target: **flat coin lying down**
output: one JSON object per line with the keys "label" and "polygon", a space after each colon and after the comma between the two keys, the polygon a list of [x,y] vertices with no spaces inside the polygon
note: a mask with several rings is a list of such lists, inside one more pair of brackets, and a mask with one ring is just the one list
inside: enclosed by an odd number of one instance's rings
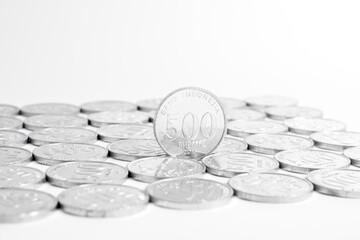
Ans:
{"label": "flat coin lying down", "polygon": [[317,147],[329,150],[342,151],[347,148],[353,147],[360,146],[360,133],[356,132],[340,131],[329,131],[327,132],[320,132],[314,133],[310,136],[311,138],[314,142]]}
{"label": "flat coin lying down", "polygon": [[30,116],[46,114],[70,114],[74,115],[79,113],[80,112],[80,108],[76,106],[70,104],[62,103],[38,103],[40,104],[35,104],[27,105],[21,108],[21,114],[24,116]]}
{"label": "flat coin lying down", "polygon": [[106,126],[112,124],[133,123],[145,123],[149,122],[149,115],[145,113],[139,111],[129,112],[122,112],[116,111],[118,112],[107,111],[109,112],[101,112],[90,114],[88,116],[89,121],[90,125],[97,127]]}
{"label": "flat coin lying down", "polygon": [[155,140],[155,137],[153,127],[148,125],[142,124],[117,124],[115,125],[111,125],[102,127],[98,129],[99,139],[106,142],[113,142],[121,140],[130,139],[151,139]]}
{"label": "flat coin lying down", "polygon": [[16,188],[27,188],[38,187],[39,185],[45,181],[45,174],[41,171],[37,169],[23,166],[16,166],[12,165],[10,166],[0,166],[0,188],[7,188],[11,187]]}
{"label": "flat coin lying down", "polygon": [[23,121],[14,117],[1,116],[0,114],[0,128],[1,130],[12,129],[21,129],[23,126]]}
{"label": "flat coin lying down", "polygon": [[28,150],[22,148],[6,146],[0,146],[0,166],[3,165],[7,165],[24,164],[29,163],[32,159],[32,153]]}
{"label": "flat coin lying down", "polygon": [[110,111],[117,111],[122,112],[135,111],[138,107],[134,104],[129,102],[113,100],[104,100],[106,101],[102,101],[88,102],[81,105],[81,112],[87,114],[99,112]]}
{"label": "flat coin lying down", "polygon": [[70,115],[34,115],[36,116],[27,117],[29,118],[25,119],[24,124],[25,128],[29,129],[30,130],[37,130],[45,128],[56,127],[78,127],[87,126],[87,119],[78,116]]}
{"label": "flat coin lying down", "polygon": [[25,134],[21,132],[13,130],[0,130],[0,145],[3,146],[21,146],[27,143],[28,141],[28,136]]}

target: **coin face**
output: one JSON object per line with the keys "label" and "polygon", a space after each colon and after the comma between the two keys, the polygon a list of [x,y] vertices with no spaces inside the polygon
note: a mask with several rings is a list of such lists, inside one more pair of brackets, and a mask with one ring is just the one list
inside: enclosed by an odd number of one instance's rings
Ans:
{"label": "coin face", "polygon": [[220,143],[226,132],[226,121],[223,109],[216,97],[212,94],[204,90],[196,88],[183,88],[173,92],[167,96],[161,104],[156,115],[154,125],[155,136],[158,142],[165,152],[174,157],[187,158],[199,158],[213,151]]}
{"label": "coin face", "polygon": [[351,164],[358,167],[359,165],[360,167],[360,147],[351,147],[353,148],[348,148],[343,151],[343,153],[346,157],[350,158],[351,162]]}
{"label": "coin face", "polygon": [[242,108],[240,109],[226,109],[225,112],[226,118],[228,121],[241,120],[250,121],[261,120],[265,118],[265,113],[259,111],[254,109],[248,108]]}
{"label": "coin face", "polygon": [[58,164],[63,162],[74,161],[105,161],[109,152],[106,148],[92,144],[74,143],[57,143],[51,144],[43,145],[37,148],[33,151],[35,162],[46,165],[53,165]]}
{"label": "coin face", "polygon": [[118,112],[102,112],[90,114],[88,116],[89,121],[90,125],[98,127],[104,126],[112,124],[131,123],[145,123],[149,122],[149,118],[148,114],[139,111],[129,112],[120,112],[116,111]]}
{"label": "coin face", "polygon": [[102,127],[98,129],[99,139],[106,142],[113,142],[121,140],[130,139],[155,139],[153,127],[148,125],[142,124],[119,124],[115,125],[111,125],[103,127]]}
{"label": "coin face", "polygon": [[233,190],[227,185],[215,181],[195,178],[186,177],[182,178],[168,179],[155,182],[147,186],[146,190],[149,195],[152,202],[159,206],[168,208],[189,210],[204,209],[216,207],[224,205],[230,200],[233,194]]}
{"label": "coin face", "polygon": [[32,153],[28,150],[16,147],[4,146],[0,146],[0,166],[3,165],[10,165],[28,163],[32,160]]}
{"label": "coin face", "polygon": [[66,127],[76,127],[87,126],[87,119],[78,116],[70,115],[35,115],[25,119],[24,124],[25,128],[29,129],[30,130],[37,130],[45,128]]}
{"label": "coin face", "polygon": [[268,95],[265,95],[261,96],[257,96],[246,98],[245,101],[246,102],[248,106],[252,107],[261,108],[271,107],[284,106],[292,106],[297,104],[297,101],[291,98],[282,96]]}
{"label": "coin face", "polygon": [[47,128],[43,129],[34,131],[29,134],[30,142],[31,143],[38,146],[51,143],[92,143],[96,142],[97,138],[97,134],[90,130],[82,128]]}
{"label": "coin face", "polygon": [[344,123],[334,120],[330,119],[316,118],[291,118],[293,119],[288,119],[284,121],[284,125],[288,127],[290,131],[298,134],[302,134],[309,135],[316,132],[329,131],[338,131],[345,130],[346,126]]}
{"label": "coin face", "polygon": [[25,134],[24,133],[13,130],[0,130],[0,146],[21,146],[27,143],[28,140],[28,136]]}
{"label": "coin face", "polygon": [[80,108],[76,106],[70,104],[62,103],[42,103],[38,104],[34,104],[25,106],[21,109],[21,114],[25,116],[29,116],[47,114],[77,114],[80,112]]}
{"label": "coin face", "polygon": [[37,169],[28,167],[10,165],[12,166],[0,166],[0,188],[10,188],[12,187],[17,188],[36,187],[41,183],[45,181],[45,174],[41,171]]}
{"label": "coin face", "polygon": [[321,193],[340,197],[353,198],[360,198],[360,171],[355,170],[335,169],[330,170],[322,170],[314,171],[308,174],[308,179],[315,185],[315,190]]}
{"label": "coin face", "polygon": [[225,136],[220,144],[213,152],[213,153],[226,152],[234,152],[243,151],[247,150],[248,146],[245,142],[237,138],[226,135],[228,136]]}
{"label": "coin face", "polygon": [[274,154],[281,151],[287,150],[300,149],[304,149],[312,147],[314,144],[312,140],[301,137],[291,135],[281,134],[254,134],[256,135],[251,135],[245,138],[245,142],[249,145],[249,150],[259,153],[268,154]]}
{"label": "coin face", "polygon": [[156,141],[157,140],[145,139],[130,139],[126,140],[123,140],[116,142],[111,143],[108,147],[110,157],[121,160],[128,161],[132,161],[140,158],[149,157],[153,157],[158,156],[165,155],[165,153]]}
{"label": "coin face", "polygon": [[155,98],[153,99],[148,99],[142,100],[138,102],[137,101],[138,109],[139,110],[145,112],[155,111],[159,106],[162,101],[162,99],[160,98]]}
{"label": "coin face", "polygon": [[295,202],[303,200],[309,197],[313,189],[313,185],[307,180],[296,177],[289,175],[274,173],[254,173],[252,174],[245,174],[237,175],[233,177],[229,180],[229,185],[235,190],[235,195],[243,199],[252,201],[274,203],[280,203]]}
{"label": "coin face", "polygon": [[221,97],[219,99],[221,103],[223,108],[226,109],[234,109],[246,107],[246,103],[242,100],[237,99],[233,98]]}
{"label": "coin face", "polygon": [[181,177],[190,176],[198,174],[201,174],[205,172],[205,166],[201,162],[188,159],[181,159],[169,157],[152,157],[148,158],[142,158],[134,161],[128,164],[127,167],[131,177],[136,180],[149,183],[154,182],[161,179]]}
{"label": "coin face", "polygon": [[231,177],[241,173],[258,172],[263,172],[273,170],[279,168],[279,163],[275,160],[269,157],[264,156],[256,154],[246,153],[218,153],[207,156],[201,160],[205,165],[208,172],[214,175],[225,177]]}
{"label": "coin face", "polygon": [[18,107],[10,105],[4,104],[0,104],[0,116],[11,116],[18,115],[20,111],[20,109]]}
{"label": "coin face", "polygon": [[282,124],[274,122],[266,121],[250,121],[236,120],[238,121],[233,121],[228,123],[228,134],[239,137],[245,137],[254,134],[271,134],[282,133],[287,132],[288,128]]}
{"label": "coin face", "polygon": [[20,222],[35,219],[44,216],[48,214],[55,209],[57,205],[57,201],[54,197],[47,193],[34,190],[14,188],[0,188],[0,222],[4,223],[11,222]]}
{"label": "coin face", "polygon": [[266,109],[265,111],[268,117],[275,120],[284,120],[286,119],[299,117],[306,118],[321,118],[323,114],[320,110],[314,108],[295,106],[281,106],[279,107],[271,107]]}
{"label": "coin face", "polygon": [[85,103],[81,105],[81,112],[87,114],[99,112],[110,111],[116,111],[121,112],[136,111],[138,106],[134,104],[129,102],[113,100],[108,100],[106,101],[97,101]]}
{"label": "coin face", "polygon": [[1,130],[8,129],[21,129],[23,126],[23,121],[14,117],[12,117],[0,116],[0,128]]}
{"label": "coin face", "polygon": [[360,133],[356,132],[340,131],[329,131],[327,132],[320,132],[314,133],[310,136],[311,138],[314,142],[317,147],[330,150],[341,151],[347,148],[358,146],[360,146]]}
{"label": "coin face", "polygon": [[342,168],[348,166],[350,163],[350,159],[342,155],[337,154],[330,152],[316,150],[310,149],[306,149],[302,150],[292,150],[280,152],[275,155],[275,159],[279,161],[281,168],[292,172],[303,173],[307,173],[314,170],[325,169],[329,169]]}

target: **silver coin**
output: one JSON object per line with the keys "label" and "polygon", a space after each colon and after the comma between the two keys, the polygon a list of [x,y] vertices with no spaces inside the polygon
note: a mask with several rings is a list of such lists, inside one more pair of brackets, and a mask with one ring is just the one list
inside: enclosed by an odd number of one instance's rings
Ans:
{"label": "silver coin", "polygon": [[25,128],[29,129],[30,130],[37,130],[45,128],[66,127],[76,127],[87,126],[87,119],[78,116],[70,115],[35,115],[25,119],[24,124]]}
{"label": "silver coin", "polygon": [[48,214],[54,210],[57,206],[57,201],[54,197],[47,193],[34,190],[27,189],[9,188],[0,188],[0,223],[16,222],[20,222],[34,219],[42,217]]}
{"label": "silver coin", "polygon": [[241,120],[252,121],[257,120],[261,120],[265,118],[266,116],[266,114],[257,110],[249,108],[244,108],[240,109],[226,109],[225,112],[226,117],[228,121]]}
{"label": "silver coin", "polygon": [[28,141],[28,136],[25,134],[21,132],[13,130],[0,130],[0,146],[21,146],[27,143]]}
{"label": "silver coin", "polygon": [[122,184],[126,179],[128,174],[128,170],[122,166],[111,163],[99,162],[65,162],[67,163],[62,163],[49,167],[46,172],[46,178],[49,183],[55,186],[66,188],[72,187],[77,185],[88,184],[95,184],[99,183],[104,184]]}
{"label": "silver coin", "polygon": [[149,122],[149,118],[148,114],[139,111],[135,111],[133,112],[102,112],[90,114],[88,116],[89,121],[90,125],[98,127],[104,126],[112,124],[133,123],[145,123]]}
{"label": "silver coin", "polygon": [[13,166],[0,166],[0,188],[8,188],[13,187],[20,188],[33,187],[37,187],[42,183],[45,181],[45,174],[41,171],[37,169],[28,167],[21,166],[17,166],[11,165]]}
{"label": "silver coin", "polygon": [[109,100],[105,101],[102,101],[88,102],[81,105],[81,112],[87,114],[99,112],[110,111],[117,111],[122,112],[135,111],[137,110],[137,105],[134,104],[129,102],[113,100]]}
{"label": "silver coin", "polygon": [[278,152],[286,150],[302,149],[311,148],[314,144],[312,140],[305,138],[291,135],[281,134],[254,134],[256,135],[251,135],[245,138],[245,141],[248,145],[250,150],[254,152],[266,154],[275,154]]}
{"label": "silver coin", "polygon": [[76,106],[70,104],[62,103],[38,103],[40,104],[35,104],[24,106],[21,110],[21,114],[24,116],[42,115],[45,114],[77,114],[80,112],[80,108]]}
{"label": "silver coin", "polygon": [[160,98],[156,98],[154,99],[148,99],[142,100],[138,102],[137,101],[138,109],[139,110],[145,112],[155,111],[159,106],[162,101],[162,99]]}
{"label": "silver coin", "polygon": [[310,136],[311,138],[314,142],[317,147],[330,150],[341,151],[347,148],[358,146],[360,146],[360,133],[356,132],[340,131],[329,131],[327,132],[320,132],[314,133]]}
{"label": "silver coin", "polygon": [[0,116],[11,116],[18,115],[20,111],[20,109],[18,107],[6,104],[0,104]]}
{"label": "silver coin", "polygon": [[350,163],[350,159],[342,155],[337,154],[329,152],[310,149],[303,150],[291,150],[280,152],[275,155],[275,159],[279,161],[281,168],[292,172],[303,173],[307,173],[314,170],[325,169],[333,169],[347,167]]}
{"label": "silver coin", "polygon": [[329,131],[338,131],[345,130],[346,127],[344,123],[334,120],[330,119],[314,118],[294,118],[290,119],[284,120],[284,125],[288,127],[290,132],[296,133],[299,134],[309,135],[316,132]]}
{"label": "silver coin", "polygon": [[0,116],[0,128],[1,130],[8,129],[21,129],[23,126],[23,121],[14,117],[12,117]]}
{"label": "silver coin", "polygon": [[321,193],[340,197],[353,198],[360,198],[360,171],[353,170],[337,169],[330,170],[319,170],[308,173],[308,179],[315,185],[315,190]]}
{"label": "silver coin", "polygon": [[111,217],[117,217],[129,215],[136,213],[144,209],[149,200],[149,196],[139,189],[127,186],[95,184],[90,184],[88,185],[78,186],[66,190],[60,194],[58,198],[59,200],[60,206],[64,212],[74,215],[89,217],[96,217],[100,218]]}
{"label": "silver coin", "polygon": [[294,176],[276,173],[252,173],[246,174],[237,175],[233,177],[229,180],[229,184],[234,190],[236,196],[242,199],[259,202],[278,203],[283,203],[296,202],[304,200],[310,196],[313,190],[313,185],[309,181]]}
{"label": "silver coin", "polygon": [[268,117],[275,120],[283,120],[291,118],[299,117],[308,118],[321,118],[323,114],[320,110],[314,108],[295,106],[281,106],[279,107],[271,107],[266,109],[265,111]]}
{"label": "silver coin", "polygon": [[128,164],[127,167],[131,177],[136,180],[151,183],[162,179],[171,178],[182,177],[194,175],[201,174],[205,172],[205,166],[201,162],[188,159],[181,159],[169,157],[151,157],[149,158],[144,158],[136,160]]}
{"label": "silver coin", "polygon": [[30,143],[38,146],[51,143],[92,143],[96,142],[97,138],[97,134],[90,130],[82,128],[48,128],[34,131],[29,134]]}
{"label": "silver coin", "polygon": [[147,125],[143,124],[119,124],[115,125],[111,125],[102,127],[98,129],[99,139],[106,142],[113,142],[121,140],[130,139],[155,139],[154,131],[152,126]]}
{"label": "silver coin", "polygon": [[261,108],[271,107],[284,106],[293,106],[297,104],[297,101],[294,99],[288,97],[271,95],[265,95],[261,96],[257,96],[246,98],[245,101],[246,102],[248,106],[252,107]]}
{"label": "silver coin", "polygon": [[223,108],[226,109],[236,109],[246,107],[246,103],[242,100],[237,99],[233,98],[221,97],[219,99],[221,103]]}
{"label": "silver coin", "polygon": [[165,153],[158,144],[156,140],[144,139],[129,139],[127,140],[123,140],[116,142],[111,143],[108,147],[109,152],[109,156],[116,159],[127,161],[132,161],[141,158],[150,157],[154,157],[158,156],[165,155]]}
{"label": "silver coin", "polygon": [[155,118],[156,112],[157,111],[150,111],[149,113],[148,111],[149,118],[149,122],[153,122]]}
{"label": "silver coin", "polygon": [[13,165],[18,164],[29,163],[32,159],[32,153],[28,150],[16,147],[4,146],[0,146],[0,166],[3,165]]}
{"label": "silver coin", "polygon": [[199,158],[213,151],[220,143],[226,132],[226,121],[223,109],[220,104],[215,95],[202,89],[194,88],[181,88],[169,94],[160,105],[154,121],[154,126],[155,136],[158,142],[165,152],[174,157],[189,158]]}
{"label": "silver coin", "polygon": [[274,122],[266,121],[248,121],[238,120],[236,121],[232,121],[228,123],[228,127],[227,131],[229,135],[240,137],[245,137],[254,134],[270,134],[283,133],[288,131],[288,128],[282,124]]}
{"label": "silver coin", "polygon": [[353,148],[348,148],[343,151],[343,153],[346,157],[350,158],[351,162],[351,164],[355,166],[360,167],[360,147],[351,147]]}
{"label": "silver coin", "polygon": [[245,142],[237,138],[233,137],[226,135],[228,136],[225,136],[220,144],[213,152],[213,153],[226,152],[234,152],[243,151],[247,150],[248,146]]}
{"label": "silver coin", "polygon": [[279,163],[275,160],[269,157],[264,156],[256,154],[246,153],[237,153],[219,153],[210,155],[202,159],[202,161],[205,165],[208,172],[214,175],[225,177],[230,177],[234,176],[238,174],[254,172],[263,172],[273,170],[279,168]]}
{"label": "silver coin", "polygon": [[222,206],[229,202],[229,201],[233,195],[233,190],[227,185],[215,181],[196,178],[185,177],[183,178],[168,179],[155,182],[147,186],[146,191],[150,196],[150,200],[155,204],[162,207],[168,208],[190,210],[205,209]]}
{"label": "silver coin", "polygon": [[105,148],[97,145],[90,144],[76,143],[56,143],[54,144],[49,144],[38,147],[33,151],[34,158],[36,162],[41,164],[48,165],[54,165],[59,163],[73,161],[71,162],[80,161],[105,161],[109,151]]}

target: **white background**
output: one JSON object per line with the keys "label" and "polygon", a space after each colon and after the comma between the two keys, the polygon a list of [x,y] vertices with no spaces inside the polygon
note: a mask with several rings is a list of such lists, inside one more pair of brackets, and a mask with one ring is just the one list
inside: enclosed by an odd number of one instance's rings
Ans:
{"label": "white background", "polygon": [[[69,0],[56,1],[50,0],[34,1],[0,0],[0,102],[21,106],[30,103],[53,101],[80,104],[87,101],[101,99],[116,99],[134,101],[154,97],[162,97],[176,88],[190,85],[206,88],[218,95],[242,98],[247,96],[267,93],[285,95],[298,99],[301,105],[317,107],[325,111],[325,116],[346,122],[349,130],[360,131],[359,96],[358,82],[360,78],[360,6],[358,1],[318,1],[314,0],[292,1],[274,1],[154,0],[83,1]],[[143,239],[147,238],[166,239],[227,239],[357,239],[360,201],[325,196],[315,193],[309,200],[294,204],[264,204],[248,202],[233,198],[230,204],[222,208],[203,211],[178,211],[163,209],[150,205],[144,212],[130,217],[113,219],[88,219],[66,215],[59,211],[46,218],[33,222],[0,226],[0,239]]]}

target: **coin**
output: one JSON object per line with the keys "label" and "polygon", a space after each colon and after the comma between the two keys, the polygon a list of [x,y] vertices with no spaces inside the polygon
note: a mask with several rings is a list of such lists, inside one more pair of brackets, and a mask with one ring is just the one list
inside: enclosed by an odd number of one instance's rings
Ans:
{"label": "coin", "polygon": [[43,129],[34,131],[29,134],[30,143],[34,145],[42,145],[52,143],[92,143],[96,142],[97,138],[97,134],[90,130],[82,128],[47,128]]}
{"label": "coin", "polygon": [[46,172],[46,177],[48,182],[53,185],[58,187],[67,188],[72,187],[78,185],[95,183],[110,184],[120,184],[124,182],[128,174],[128,170],[121,166],[112,163],[98,162],[65,162],[49,167]]}
{"label": "coin", "polygon": [[315,190],[321,193],[340,197],[353,198],[360,198],[360,171],[355,170],[335,169],[330,170],[319,170],[308,173],[308,179],[315,185]]}
{"label": "coin", "polygon": [[213,151],[213,153],[226,152],[234,152],[243,151],[247,150],[248,146],[245,142],[237,138],[226,135],[223,139],[219,146]]}
{"label": "coin", "polygon": [[66,127],[76,127],[87,126],[87,119],[78,116],[70,115],[33,115],[24,120],[24,127],[30,130],[37,130],[45,128]]}
{"label": "coin", "polygon": [[149,200],[149,196],[140,190],[132,187],[115,185],[90,184],[88,185],[79,186],[68,189],[61,193],[58,198],[59,200],[60,206],[64,212],[74,215],[89,217],[96,217],[100,218],[111,217],[117,217],[129,215],[136,213],[144,209]]}
{"label": "coin", "polygon": [[108,153],[107,149],[103,147],[91,144],[75,143],[57,143],[53,144],[49,144],[38,147],[33,151],[35,162],[46,165],[53,165],[58,164],[63,162],[76,161],[105,161],[107,157]]}
{"label": "coin", "polygon": [[25,134],[21,132],[13,130],[0,130],[0,146],[20,146],[26,144],[28,140],[28,136]]}
{"label": "coin", "polygon": [[156,112],[157,111],[150,111],[149,113],[148,111],[149,118],[149,122],[153,122],[155,118]]}
{"label": "coin", "polygon": [[199,158],[212,152],[220,143],[226,132],[226,121],[223,109],[216,97],[211,93],[198,88],[182,88],[170,93],[163,101],[160,105],[154,121],[154,126],[155,136],[159,144],[165,152],[174,157],[189,158]]}
{"label": "coin", "polygon": [[12,117],[0,116],[0,128],[1,130],[8,129],[21,129],[23,126],[23,121],[14,117]]}
{"label": "coin", "polygon": [[44,182],[45,180],[45,174],[41,171],[37,169],[28,167],[21,166],[17,166],[11,165],[13,166],[0,166],[0,188],[8,188],[13,187],[18,188],[35,187],[39,186],[39,184]]}
{"label": "coin", "polygon": [[132,161],[140,158],[149,157],[153,157],[158,156],[165,155],[165,153],[156,141],[157,140],[143,139],[130,139],[126,140],[123,140],[116,142],[111,143],[108,147],[110,157],[121,160],[128,161]]}
{"label": "coin", "polygon": [[0,104],[0,116],[11,116],[18,115],[20,111],[20,109],[18,107],[6,104]]}
{"label": "coin", "polygon": [[229,202],[229,201],[233,195],[233,190],[227,185],[215,181],[196,178],[185,177],[185,178],[166,179],[152,183],[147,186],[146,191],[150,196],[150,200],[155,204],[162,207],[168,208],[190,210],[205,209],[222,206]]}
{"label": "coin", "polygon": [[110,111],[117,111],[122,112],[135,111],[137,110],[137,105],[134,104],[129,102],[113,100],[109,100],[105,101],[102,101],[88,102],[81,105],[81,112],[87,114],[99,112]]}
{"label": "coin", "polygon": [[111,125],[102,127],[98,129],[99,139],[106,142],[113,142],[121,140],[130,139],[155,139],[153,127],[148,125],[140,124],[118,124],[116,125]]}
{"label": "coin", "polygon": [[356,132],[340,131],[329,131],[327,132],[320,132],[314,133],[310,136],[311,138],[314,142],[317,147],[330,150],[341,151],[347,148],[358,146],[360,146],[360,133]]}
{"label": "coin", "polygon": [[248,106],[252,107],[261,108],[271,107],[282,106],[292,106],[297,104],[297,101],[291,98],[282,96],[268,95],[265,95],[261,96],[257,96],[246,98],[245,101],[246,102]]}
{"label": "coin", "polygon": [[57,201],[54,197],[47,193],[34,190],[27,189],[11,188],[0,188],[0,222],[3,223],[14,222],[18,222],[35,219],[44,216],[48,214],[55,209],[57,205]]}
{"label": "coin", "polygon": [[229,135],[240,137],[245,137],[254,134],[260,134],[262,133],[267,134],[271,134],[282,133],[287,132],[288,128],[285,126],[279,123],[267,121],[250,121],[236,120],[238,121],[233,121],[228,123],[228,127],[227,131]]}
{"label": "coin", "polygon": [[293,106],[281,106],[279,107],[271,107],[266,109],[265,111],[268,117],[275,120],[283,120],[291,118],[299,117],[308,118],[318,118],[322,117],[323,113],[319,110],[314,108],[307,107]]}
{"label": "coin", "polygon": [[291,135],[281,134],[254,134],[256,135],[251,135],[245,138],[245,141],[248,145],[249,150],[259,153],[268,154],[275,154],[280,151],[298,149],[304,149],[312,147],[314,144],[312,140],[301,137]]}
{"label": "coin", "polygon": [[343,151],[343,153],[346,157],[350,158],[351,162],[351,164],[355,166],[360,167],[360,147],[351,147],[353,148],[348,148]]}
{"label": "coin", "polygon": [[89,114],[88,117],[90,125],[98,127],[104,126],[112,124],[131,123],[145,123],[149,122],[149,118],[148,114],[140,112],[141,111],[137,111],[135,112],[102,112]]}
{"label": "coin", "polygon": [[275,159],[279,161],[281,168],[292,172],[303,173],[307,173],[314,170],[325,169],[329,169],[342,168],[348,166],[350,163],[350,159],[342,155],[337,154],[329,152],[310,149],[306,149],[304,150],[292,150],[280,152],[275,155]]}
{"label": "coin", "polygon": [[265,113],[259,111],[254,109],[248,108],[244,108],[240,109],[226,109],[225,112],[226,118],[228,121],[241,120],[252,121],[257,120],[261,120],[265,118]]}
{"label": "coin", "polygon": [[160,98],[155,98],[153,99],[148,99],[142,100],[138,102],[137,101],[138,109],[139,110],[145,112],[155,111],[159,106],[162,101],[162,99]]}
{"label": "coin", "polygon": [[22,108],[21,109],[21,114],[24,116],[29,116],[47,114],[77,114],[80,112],[80,108],[76,106],[70,104],[62,103],[38,103],[40,104],[35,104],[27,105]]}
{"label": "coin", "polygon": [[10,165],[28,163],[32,160],[32,153],[28,150],[16,147],[4,146],[0,146],[0,166],[3,165]]}
{"label": "coin", "polygon": [[188,159],[181,159],[169,157],[150,157],[148,158],[143,158],[130,162],[127,166],[130,176],[134,179],[139,181],[151,183],[161,179],[181,177],[189,176],[199,174],[205,173],[205,166],[201,162]]}
{"label": "coin", "polygon": [[296,133],[299,134],[309,135],[316,132],[329,131],[338,131],[345,130],[346,127],[344,123],[334,120],[330,119],[314,118],[294,118],[290,119],[284,120],[284,125],[288,127],[290,132]]}
{"label": "coin", "polygon": [[223,108],[226,109],[234,109],[246,107],[246,103],[242,100],[237,99],[233,98],[221,97],[219,99]]}
{"label": "coin", "polygon": [[225,177],[231,177],[239,174],[253,172],[263,172],[273,170],[279,168],[279,163],[275,160],[269,157],[264,156],[256,154],[246,153],[217,153],[205,157],[201,160],[205,165],[208,172],[214,175]]}

